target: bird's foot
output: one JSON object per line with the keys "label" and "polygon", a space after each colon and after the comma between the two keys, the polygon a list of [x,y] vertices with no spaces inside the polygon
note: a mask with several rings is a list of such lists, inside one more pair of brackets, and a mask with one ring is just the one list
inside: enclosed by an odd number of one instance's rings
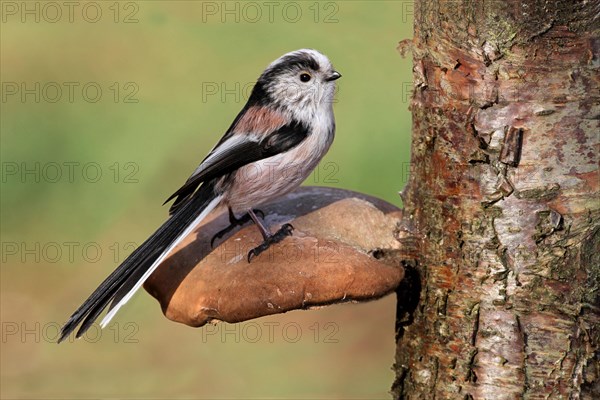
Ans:
{"label": "bird's foot", "polygon": [[[243,225],[248,222],[252,220],[251,216],[247,213],[242,216],[243,217],[237,218],[230,209],[229,213],[229,217],[230,225],[218,232],[212,237],[211,242],[211,248],[213,248],[215,240],[220,239],[228,233],[237,227]],[[264,219],[264,213],[260,210],[253,210],[256,214],[260,214],[261,218]]]}
{"label": "bird's foot", "polygon": [[262,244],[251,250],[248,254],[248,263],[250,263],[252,259],[256,257],[269,248],[273,244],[275,244],[281,241],[286,237],[292,235],[293,227],[290,223],[286,223],[274,234],[266,238]]}

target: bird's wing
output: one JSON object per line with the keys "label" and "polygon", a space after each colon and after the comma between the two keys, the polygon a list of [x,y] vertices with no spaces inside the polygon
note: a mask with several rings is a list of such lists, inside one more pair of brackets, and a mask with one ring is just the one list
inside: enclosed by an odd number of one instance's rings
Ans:
{"label": "bird's wing", "polygon": [[294,147],[307,137],[309,133],[308,128],[302,124],[294,121],[283,124],[283,118],[271,115],[271,110],[253,112],[251,107],[246,113],[228,133],[229,137],[219,143],[192,174],[180,189],[171,195],[165,202],[177,198],[171,207],[169,212],[173,213],[198,187],[203,182],[226,175],[245,165],[286,151]]}

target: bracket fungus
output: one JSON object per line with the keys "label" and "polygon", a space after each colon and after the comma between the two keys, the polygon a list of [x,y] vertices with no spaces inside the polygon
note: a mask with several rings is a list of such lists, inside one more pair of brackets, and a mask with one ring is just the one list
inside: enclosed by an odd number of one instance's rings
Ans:
{"label": "bracket fungus", "polygon": [[197,327],[213,321],[240,322],[267,315],[350,301],[367,301],[381,297],[393,291],[405,276],[402,266],[378,260],[369,253],[377,248],[398,249],[399,243],[394,234],[401,217],[401,211],[391,204],[369,196],[345,190],[320,187],[302,187],[262,209],[267,223],[273,231],[285,223],[291,223],[294,228],[293,234],[247,263],[247,252],[261,242],[262,238],[257,228],[250,222],[215,241],[214,249],[210,244],[212,236],[229,225],[228,213],[222,210],[211,214],[195,232],[188,236],[160,266],[145,283],[144,288],[158,300],[166,317],[174,321]]}

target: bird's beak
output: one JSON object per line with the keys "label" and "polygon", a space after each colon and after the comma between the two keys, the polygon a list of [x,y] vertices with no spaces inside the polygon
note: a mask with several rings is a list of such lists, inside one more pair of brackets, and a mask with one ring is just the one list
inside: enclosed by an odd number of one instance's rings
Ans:
{"label": "bird's beak", "polygon": [[334,70],[332,74],[325,80],[329,82],[334,81],[342,77],[342,75],[338,72]]}

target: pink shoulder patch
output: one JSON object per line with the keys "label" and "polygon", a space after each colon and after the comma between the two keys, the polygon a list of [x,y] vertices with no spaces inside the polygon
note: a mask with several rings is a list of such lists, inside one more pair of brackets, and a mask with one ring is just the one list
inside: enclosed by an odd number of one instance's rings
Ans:
{"label": "pink shoulder patch", "polygon": [[272,110],[266,107],[254,106],[249,108],[241,119],[237,123],[233,130],[236,133],[250,133],[263,134],[271,132],[286,124],[286,118],[280,113]]}

